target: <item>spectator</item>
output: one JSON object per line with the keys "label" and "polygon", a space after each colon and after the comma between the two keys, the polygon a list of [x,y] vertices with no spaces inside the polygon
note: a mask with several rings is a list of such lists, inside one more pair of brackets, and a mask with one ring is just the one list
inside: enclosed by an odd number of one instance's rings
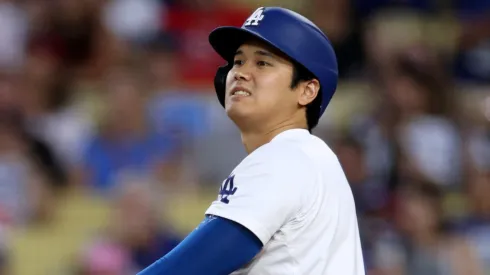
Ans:
{"label": "spectator", "polygon": [[405,274],[431,275],[438,274],[468,275],[473,274],[483,274],[481,267],[474,249],[463,238],[448,233],[445,227],[444,216],[442,204],[442,194],[437,185],[431,183],[418,181],[409,181],[398,187],[396,209],[394,217],[394,228],[387,230],[378,241],[375,251],[375,262],[376,270],[374,274],[388,274],[392,275]]}
{"label": "spectator", "polygon": [[110,0],[104,7],[103,20],[106,28],[116,35],[120,39],[138,45],[143,45],[156,37],[161,31],[161,16],[165,16],[165,6],[157,0]]}
{"label": "spectator", "polygon": [[348,136],[344,136],[336,142],[334,148],[352,189],[355,201],[361,235],[361,239],[364,255],[364,260],[367,271],[373,269],[373,247],[377,238],[378,230],[384,226],[385,220],[388,218],[387,213],[390,197],[387,189],[383,182],[379,182],[368,176],[365,157],[365,151],[361,144],[354,139]]}
{"label": "spectator", "polygon": [[148,51],[148,61],[150,69],[150,77],[152,85],[152,96],[148,106],[152,122],[159,132],[173,132],[178,138],[187,143],[191,142],[199,138],[208,133],[209,124],[207,110],[208,104],[204,95],[194,93],[189,89],[182,87],[178,80],[177,73],[180,67],[179,63],[176,59],[173,42],[166,36],[155,41],[150,51]]}
{"label": "spectator", "polygon": [[452,89],[448,80],[448,75],[444,69],[444,63],[439,60],[431,52],[421,48],[415,48],[403,54],[397,61],[395,73],[388,82],[388,95],[396,110],[395,115],[398,121],[395,137],[399,143],[401,156],[398,168],[401,177],[410,176],[417,176],[450,188],[455,188],[461,184],[463,173],[462,153],[464,149],[459,124],[459,120],[456,116],[457,110]]}
{"label": "spectator", "polygon": [[111,201],[113,202],[109,225],[92,243],[91,247],[104,249],[91,250],[95,253],[107,250],[106,257],[99,258],[91,252],[86,259],[92,259],[92,263],[113,268],[117,267],[118,275],[130,272],[136,273],[160,258],[171,250],[182,240],[163,219],[164,215],[161,210],[163,206],[162,201],[165,197],[159,185],[155,183],[154,179],[144,178],[140,176],[136,177],[134,175],[122,178],[118,184]]}
{"label": "spectator", "polygon": [[463,234],[467,239],[475,248],[479,259],[484,266],[485,274],[490,273],[490,201],[488,198],[488,194],[490,194],[490,171],[474,171],[469,178],[467,189],[469,209],[469,216],[457,224],[457,232]]}
{"label": "spectator", "polygon": [[115,207],[113,225],[116,231],[115,235],[120,244],[129,250],[131,259],[136,268],[140,270],[144,268],[160,258],[174,248],[181,240],[181,239],[173,230],[170,224],[164,219],[165,215],[163,211],[165,194],[162,194],[157,185],[150,178],[149,180],[133,179],[129,178],[126,182],[122,182],[119,189],[116,193]]}
{"label": "spectator", "polygon": [[82,150],[86,143],[93,126],[91,119],[83,110],[72,101],[73,76],[68,69],[62,65],[61,60],[54,49],[43,44],[35,44],[27,54],[25,68],[20,80],[21,84],[19,89],[20,99],[19,105],[25,115],[26,127],[30,134],[46,143],[53,149],[54,153],[64,166],[63,168],[70,171],[78,160]]}
{"label": "spectator", "polygon": [[378,182],[369,177],[366,165],[365,152],[361,144],[354,138],[346,136],[341,138],[335,145],[335,151],[338,157],[350,184],[356,201],[357,212],[362,215],[378,213],[379,214],[388,203],[388,191],[386,187],[382,182]]}
{"label": "spectator", "polygon": [[357,1],[339,0],[313,0],[309,12],[311,12],[310,18],[326,33],[332,43],[337,56],[339,76],[342,79],[348,79],[358,77],[361,75],[365,60],[363,48],[362,35],[363,22],[361,18],[355,16],[355,7],[352,3]]}
{"label": "spectator", "polygon": [[133,274],[137,271],[132,271],[130,267],[130,260],[128,254],[121,248],[109,242],[101,242],[103,241],[90,244],[88,246],[82,253],[80,261],[75,269],[74,275],[128,275]]}
{"label": "spectator", "polygon": [[0,194],[0,208],[2,224],[8,226],[23,226],[39,221],[49,221],[55,209],[56,195],[67,184],[65,172],[48,146],[40,140],[33,136],[28,134],[23,127],[24,123],[22,114],[16,104],[17,91],[14,76],[4,76],[0,81],[0,182],[2,182]]}
{"label": "spectator", "polygon": [[143,76],[128,67],[116,66],[108,75],[105,84],[107,91],[105,101],[107,111],[99,132],[94,136],[85,153],[82,165],[87,173],[88,184],[102,194],[109,194],[116,184],[118,176],[127,172],[133,173],[153,175],[157,174],[173,156],[179,145],[171,136],[156,132],[147,115],[147,88]]}
{"label": "spectator", "polygon": [[489,63],[490,55],[490,1],[486,0],[458,0],[452,2],[455,15],[455,19],[459,22],[461,30],[460,34],[457,40],[457,49],[455,66],[456,78],[466,81],[488,84],[490,83],[490,67]]}
{"label": "spectator", "polygon": [[28,23],[25,11],[18,5],[17,1],[1,0],[0,3],[0,67],[17,70],[21,68],[24,60],[27,36]]}

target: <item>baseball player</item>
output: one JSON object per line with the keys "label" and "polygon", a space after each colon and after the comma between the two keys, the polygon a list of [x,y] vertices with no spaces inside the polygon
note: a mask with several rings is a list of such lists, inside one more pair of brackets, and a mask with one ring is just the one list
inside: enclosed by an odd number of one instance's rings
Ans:
{"label": "baseball player", "polygon": [[240,130],[243,143],[248,155],[222,183],[217,200],[213,202],[207,211],[203,222],[180,244],[168,254],[141,272],[140,275],[189,274],[220,275],[228,274],[279,275],[360,275],[365,273],[354,201],[350,188],[340,164],[332,150],[320,139],[311,134],[330,101],[336,89],[338,78],[336,57],[332,47],[325,34],[307,18],[287,9],[275,7],[258,8],[240,27],[219,27],[210,34],[209,41],[218,54],[228,61],[226,65],[218,69],[214,82],[217,95],[227,114]]}

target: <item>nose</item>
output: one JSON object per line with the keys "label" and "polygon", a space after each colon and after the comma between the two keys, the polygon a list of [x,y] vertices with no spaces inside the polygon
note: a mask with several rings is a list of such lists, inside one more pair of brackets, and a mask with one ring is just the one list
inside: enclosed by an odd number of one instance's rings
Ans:
{"label": "nose", "polygon": [[233,75],[235,80],[238,81],[247,81],[251,79],[251,73],[244,67],[246,66],[242,66],[242,67],[234,69]]}

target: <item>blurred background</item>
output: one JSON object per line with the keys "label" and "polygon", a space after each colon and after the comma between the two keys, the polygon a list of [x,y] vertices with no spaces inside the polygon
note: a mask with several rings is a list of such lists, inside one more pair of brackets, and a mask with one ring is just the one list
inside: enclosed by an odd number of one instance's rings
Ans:
{"label": "blurred background", "polygon": [[361,228],[367,275],[451,275],[490,274],[490,1],[486,0],[161,0],[0,0],[0,275],[119,275],[134,274],[169,251],[201,221],[204,212],[217,195],[220,183],[245,155],[237,129],[228,119],[215,96],[212,83],[216,68],[223,62],[208,44],[207,36],[212,29],[223,24],[240,25],[257,6],[276,5],[295,9],[315,21],[331,38],[338,56],[341,81],[335,97],[314,133],[326,141],[337,153],[353,188]]}

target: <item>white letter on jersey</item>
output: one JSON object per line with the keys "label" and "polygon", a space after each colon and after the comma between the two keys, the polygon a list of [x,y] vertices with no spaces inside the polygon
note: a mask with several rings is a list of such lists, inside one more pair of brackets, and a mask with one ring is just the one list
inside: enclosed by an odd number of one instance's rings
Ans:
{"label": "white letter on jersey", "polygon": [[264,9],[262,6],[261,8],[259,8],[245,21],[244,26],[248,26],[250,25],[257,26],[259,23],[264,17],[263,13]]}

